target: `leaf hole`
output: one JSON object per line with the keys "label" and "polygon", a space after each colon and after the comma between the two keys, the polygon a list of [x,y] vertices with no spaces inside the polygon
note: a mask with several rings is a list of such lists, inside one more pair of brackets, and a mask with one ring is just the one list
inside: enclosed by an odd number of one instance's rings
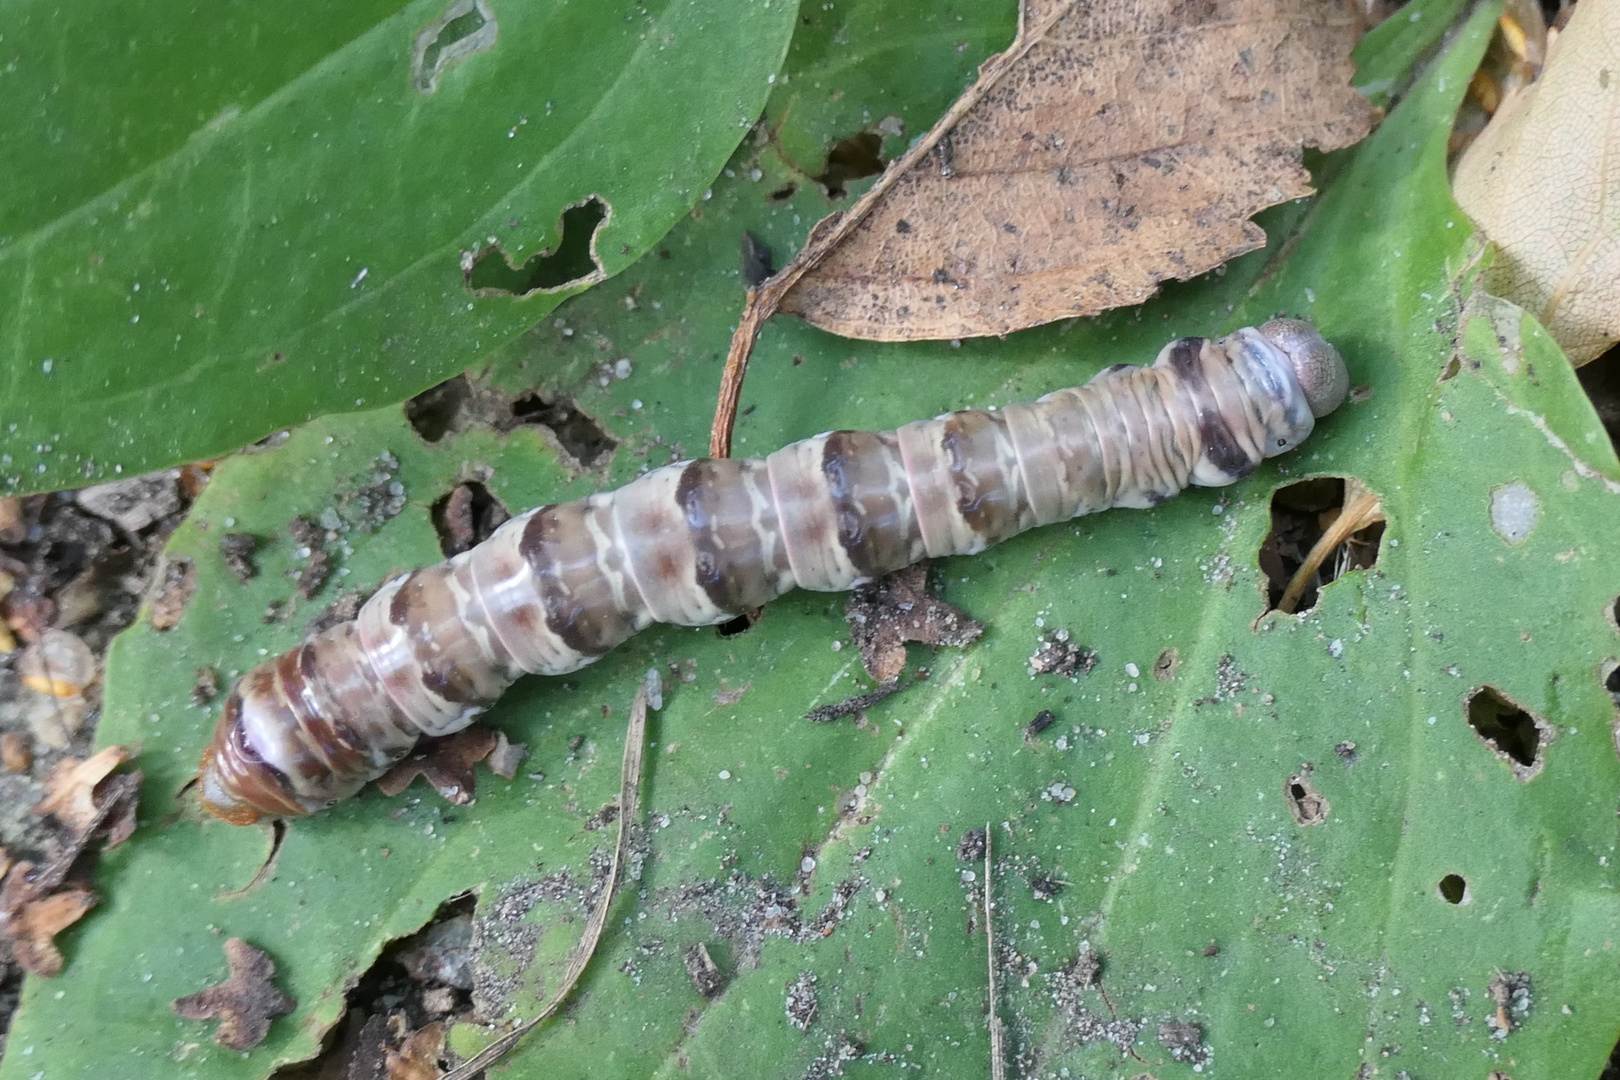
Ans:
{"label": "leaf hole", "polygon": [[566,208],[561,215],[558,241],[555,249],[535,253],[520,265],[513,265],[499,242],[492,240],[475,254],[464,255],[463,270],[468,289],[479,295],[507,295],[521,297],[537,293],[556,292],[601,280],[604,274],[595,252],[596,235],[609,216],[608,206],[600,197],[593,196]]}
{"label": "leaf hole", "polygon": [[1437,886],[1439,895],[1447,902],[1454,905],[1461,905],[1471,902],[1471,898],[1466,880],[1460,875],[1452,873],[1441,878]]}
{"label": "leaf hole", "polygon": [[719,637],[726,638],[735,637],[745,633],[753,627],[763,615],[763,609],[753,609],[717,625],[716,630]]}
{"label": "leaf hole", "polygon": [[432,504],[430,512],[442,553],[448,558],[471,549],[487,539],[511,516],[504,505],[481,480],[471,479],[458,484]]}
{"label": "leaf hole", "polygon": [[1576,369],[1577,378],[1593,405],[1599,419],[1616,449],[1620,451],[1620,346],[1615,346],[1591,362]]}
{"label": "leaf hole", "polygon": [[471,382],[465,375],[458,375],[420,393],[406,402],[404,407],[407,420],[420,437],[430,444],[438,442],[459,427],[458,423],[473,394]]}
{"label": "leaf hole", "polygon": [[1314,789],[1311,779],[1313,767],[1307,763],[1301,766],[1300,772],[1287,778],[1284,784],[1283,792],[1290,814],[1299,826],[1311,826],[1319,824],[1326,820],[1331,808],[1328,800]]}
{"label": "leaf hole", "polygon": [[604,461],[616,449],[618,442],[594,418],[579,410],[567,396],[547,396],[538,391],[532,391],[512,400],[511,414],[516,423],[542,426],[552,432],[562,449],[583,467],[592,467]]}
{"label": "leaf hole", "polygon": [[450,66],[476,53],[488,50],[495,44],[498,26],[494,15],[486,0],[455,0],[437,20],[418,33],[413,51],[412,80],[418,91],[428,96],[436,90],[440,75]]}
{"label": "leaf hole", "polygon": [[792,198],[797,193],[798,185],[789,181],[770,192],[767,197],[768,201],[776,203],[785,202]]}
{"label": "leaf hole", "polygon": [[1485,685],[1473,691],[1466,700],[1465,709],[1468,723],[1491,750],[1509,764],[1518,779],[1528,780],[1538,773],[1544,763],[1540,751],[1552,738],[1552,728],[1546,721],[1534,715],[1493,686]]}
{"label": "leaf hole", "polygon": [[1270,531],[1259,549],[1258,562],[1267,579],[1267,611],[1278,610],[1290,613],[1310,611],[1317,603],[1321,587],[1349,572],[1375,567],[1386,527],[1380,500],[1357,481],[1336,476],[1302,481],[1279,489],[1272,495]]}
{"label": "leaf hole", "polygon": [[321,1077],[428,1075],[410,1061],[399,1069],[382,1067],[383,1061],[407,1056],[420,1063],[419,1054],[401,1055],[409,1038],[430,1024],[469,1012],[472,1002],[473,917],[477,896],[465,892],[443,902],[420,931],[390,942],[348,993],[344,1018],[327,1032],[317,1058],[274,1074],[280,1080]]}
{"label": "leaf hole", "polygon": [[863,131],[839,140],[829,149],[822,173],[814,178],[830,200],[840,200],[848,196],[847,185],[852,181],[875,175],[883,171],[885,164],[882,154],[882,138],[877,132]]}

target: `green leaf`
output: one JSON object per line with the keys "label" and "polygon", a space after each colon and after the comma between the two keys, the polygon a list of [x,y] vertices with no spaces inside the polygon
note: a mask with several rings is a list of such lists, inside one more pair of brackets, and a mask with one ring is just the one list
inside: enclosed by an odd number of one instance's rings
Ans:
{"label": "green leaf", "polygon": [[[6,490],[44,490],[215,455],[314,415],[391,404],[464,368],[535,322],[567,295],[634,262],[694,203],[757,116],[791,35],[794,10],[780,0],[664,0],[631,8],[592,4],[372,3],[312,12],[300,4],[232,4],[205,12],[170,2],[59,9],[29,0],[7,7],[0,154],[10,165],[0,200],[0,293],[8,298],[0,355],[0,478]],[[571,272],[541,276],[527,297],[467,287],[461,261],[498,244],[480,270],[590,240]],[[558,235],[565,209],[596,198],[606,216],[593,236]]]}
{"label": "green leaf", "polygon": [[[564,1019],[536,1031],[494,1075],[806,1075],[852,1053],[953,1078],[989,1073],[982,866],[956,858],[965,830],[992,826],[1000,1014],[1024,1074],[1193,1076],[1157,1038],[1161,1023],[1197,1023],[1219,1076],[1596,1076],[1613,1043],[1619,776],[1604,678],[1620,649],[1610,616],[1620,580],[1603,556],[1620,520],[1620,464],[1557,349],[1533,322],[1470,287],[1475,243],[1447,193],[1443,156],[1451,116],[1495,19],[1481,8],[1369,142],[1326,163],[1321,199],[1266,216],[1272,247],[1133,310],[986,341],[902,346],[847,342],[783,319],[768,325],[749,376],[738,452],[760,452],[828,427],[883,427],[949,408],[1026,399],[1117,362],[1145,362],[1170,337],[1251,323],[1281,309],[1311,316],[1343,350],[1361,392],[1302,447],[1225,492],[1195,491],[1151,511],[1085,517],[940,566],[947,597],[989,624],[969,650],[912,654],[930,673],[855,724],[809,725],[801,713],[865,687],[835,596],[788,595],[745,634],[657,627],[574,677],[523,681],[490,717],[532,753],[510,784],[481,773],[476,804],[455,809],[416,788],[392,802],[373,793],[289,827],[272,875],[241,897],[272,842],[267,831],[200,823],[182,799],[213,716],[187,702],[198,665],[238,671],[297,640],[304,617],[339,593],[436,556],[428,507],[462,477],[479,474],[513,510],[612,484],[703,444],[721,359],[740,301],[736,250],[745,227],[784,255],[827,206],[771,144],[740,149],[710,198],[642,261],[505,349],[481,386],[568,400],[620,442],[604,475],[567,472],[544,430],[470,431],[425,445],[394,409],[309,424],[277,449],[224,461],[169,552],[195,561],[197,589],[179,626],[163,634],[144,621],[120,638],[109,661],[103,740],[143,743],[143,829],[102,863],[102,905],[64,939],[69,965],[59,980],[27,983],[0,1080],[48,1075],[255,1076],[310,1053],[380,949],[465,889],[477,892],[483,1013],[495,1023],[533,1015],[582,926],[593,861],[612,841],[592,820],[614,795],[625,708],[647,667],[666,672],[666,708],[653,719],[646,785],[646,845]],[[1376,567],[1342,575],[1304,616],[1267,615],[1258,557],[1275,488],[1316,474],[1357,477],[1382,497],[1389,522]],[[203,1026],[174,1020],[166,1003],[218,980],[228,934],[268,950],[300,1008],[245,1058],[217,1050]],[[821,148],[850,133],[836,75],[840,63],[875,78],[855,37],[792,69],[769,109]],[[1526,782],[1469,727],[1467,699],[1486,684],[1545,720],[1554,735]],[[294,599],[289,518],[330,512],[339,576],[311,602]],[[947,101],[962,70],[886,40],[872,55],[897,99]],[[1026,661],[1044,634],[1060,626],[1099,654],[1089,676],[1031,678]],[[1489,1032],[1491,980],[1524,971],[1534,985],[1524,1025],[1499,1042]],[[1493,493],[1516,483],[1540,509],[1529,535],[1510,541],[1492,522]],[[227,574],[216,546],[232,530],[273,538],[246,586]],[[1330,809],[1321,825],[1296,825],[1284,789],[1308,761]],[[378,524],[353,511],[379,472],[404,487],[404,510]],[[707,1000],[690,984],[682,954],[705,942],[727,984]],[[802,1034],[784,1012],[804,972],[816,975],[817,1012]],[[965,28],[971,62],[1006,41],[1009,24]],[[1085,947],[1103,956],[1100,992],[1064,973]],[[1094,1034],[1116,1017],[1138,1031],[1132,1061]],[[451,1042],[470,1053],[489,1033],[463,1023]],[[1043,708],[1058,722],[1027,742],[1023,727]],[[804,33],[837,44],[826,25],[819,2]],[[259,622],[272,600],[294,605],[286,622]],[[1151,673],[1167,649],[1180,660],[1168,682]]]}

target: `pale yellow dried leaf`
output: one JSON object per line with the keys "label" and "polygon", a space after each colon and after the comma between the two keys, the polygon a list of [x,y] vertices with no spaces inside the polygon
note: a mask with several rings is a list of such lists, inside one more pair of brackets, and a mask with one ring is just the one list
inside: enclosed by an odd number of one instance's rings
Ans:
{"label": "pale yellow dried leaf", "polygon": [[1002,334],[1053,320],[1141,303],[1169,279],[1187,279],[1265,244],[1263,231],[1248,220],[1258,209],[1312,193],[1300,159],[1304,145],[1331,149],[1351,144],[1367,134],[1375,112],[1350,86],[1357,21],[1347,4],[1334,0],[1023,0],[1018,37],[1008,52],[985,62],[965,113],[955,108],[930,135],[938,144],[882,193],[858,227],[792,286],[780,306],[840,335],[879,340],[939,339]]}
{"label": "pale yellow dried leaf", "polygon": [[1453,184],[1456,200],[1499,249],[1483,280],[1486,288],[1530,311],[1546,326],[1576,366],[1594,360],[1620,337],[1620,111],[1620,0],[1583,0],[1548,52],[1540,81],[1510,96],[1460,161]]}

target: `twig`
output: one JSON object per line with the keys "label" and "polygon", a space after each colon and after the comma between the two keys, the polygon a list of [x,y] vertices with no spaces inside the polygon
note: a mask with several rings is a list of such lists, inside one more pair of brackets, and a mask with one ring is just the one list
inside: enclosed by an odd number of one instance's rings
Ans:
{"label": "twig", "polygon": [[881,199],[942,140],[1079,0],[1057,3],[1035,27],[1026,26],[1024,7],[1020,4],[1018,33],[1009,48],[982,63],[977,81],[960,96],[927,134],[887,168],[875,183],[845,212],[827,217],[813,227],[806,244],[780,272],[745,294],[745,305],[729,347],[712,426],[709,455],[721,459],[730,455],[732,433],[748,362],[764,323],[775,314],[785,296],[809,270],[818,264],[862,223]]}
{"label": "twig", "polygon": [[1322,564],[1330,553],[1357,532],[1382,518],[1382,501],[1371,492],[1364,492],[1351,501],[1317,540],[1301,565],[1291,578],[1276,606],[1277,610],[1290,614],[1294,613],[1302,596]]}
{"label": "twig", "polygon": [[988,959],[989,1027],[991,1047],[991,1080],[1005,1080],[1005,1058],[1002,1027],[999,1016],[996,980],[996,962],[992,906],[992,827],[988,821],[985,830],[984,874],[983,897]]}
{"label": "twig", "polygon": [[557,991],[539,1015],[505,1034],[474,1056],[446,1073],[440,1080],[467,1080],[486,1069],[508,1053],[524,1036],[555,1013],[574,987],[595,951],[615,895],[622,864],[627,832],[639,818],[639,794],[649,698],[659,696],[655,671],[639,686],[631,707],[621,771],[618,828],[609,871],[601,896],[586,925],[584,934],[573,950]]}

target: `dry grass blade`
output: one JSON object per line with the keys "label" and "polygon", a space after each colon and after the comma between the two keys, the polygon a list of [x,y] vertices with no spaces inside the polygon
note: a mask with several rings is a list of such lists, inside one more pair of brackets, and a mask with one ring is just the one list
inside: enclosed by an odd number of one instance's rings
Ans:
{"label": "dry grass blade", "polygon": [[1275,609],[1290,615],[1296,612],[1299,603],[1329,555],[1358,532],[1375,523],[1385,521],[1381,499],[1351,480],[1355,490],[1347,490],[1345,507],[1317,540],[1298,569],[1292,575]]}
{"label": "dry grass blade", "polygon": [[1594,0],[1578,5],[1570,22],[1549,51],[1540,82],[1506,98],[1494,118],[1461,159],[1453,184],[1458,203],[1495,243],[1499,252],[1483,280],[1487,289],[1530,311],[1545,325],[1577,366],[1595,359],[1620,338],[1620,232],[1613,206],[1620,193],[1620,163],[1613,147],[1620,138],[1620,2]]}
{"label": "dry grass blade", "polygon": [[1349,86],[1356,21],[1346,6],[1327,0],[1023,0],[1015,43],[983,64],[977,80],[938,122],[849,209],[818,222],[797,258],[749,296],[729,353],[710,451],[725,457],[743,371],[762,324],[780,308],[840,335],[875,340],[921,340],[997,335],[1051,321],[1142,302],[1166,279],[1186,279],[1264,244],[1264,233],[1247,219],[1261,208],[1312,192],[1299,158],[1304,145],[1331,149],[1355,143],[1369,130],[1374,110]]}
{"label": "dry grass blade", "polygon": [[612,902],[615,897],[626,844],[626,833],[639,819],[639,797],[649,702],[661,703],[661,691],[656,670],[651,670],[637,691],[631,707],[621,771],[618,826],[608,877],[597,904],[588,921],[583,935],[571,954],[556,991],[540,1014],[502,1036],[476,1055],[447,1072],[441,1080],[469,1080],[501,1059],[527,1034],[555,1013],[571,992],[594,953],[605,925]]}
{"label": "dry grass blade", "polygon": [[992,885],[992,828],[988,821],[985,827],[983,906],[988,958],[989,1030],[991,1046],[991,1080],[1005,1080],[1005,1052],[1002,1026],[999,1015],[997,994],[995,940],[993,918]]}

